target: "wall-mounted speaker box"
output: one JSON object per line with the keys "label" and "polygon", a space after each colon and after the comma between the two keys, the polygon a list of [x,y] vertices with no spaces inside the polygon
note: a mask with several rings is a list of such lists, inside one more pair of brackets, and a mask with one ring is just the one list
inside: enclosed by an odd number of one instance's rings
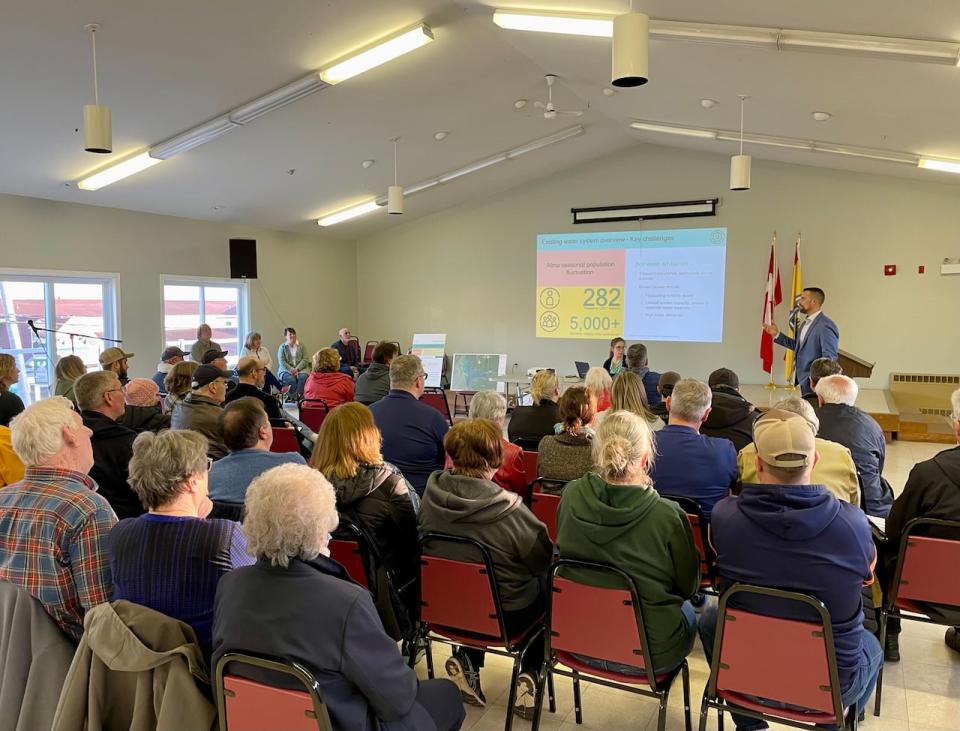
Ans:
{"label": "wall-mounted speaker box", "polygon": [[234,279],[257,279],[257,261],[256,240],[250,239],[229,239],[229,248],[230,277]]}

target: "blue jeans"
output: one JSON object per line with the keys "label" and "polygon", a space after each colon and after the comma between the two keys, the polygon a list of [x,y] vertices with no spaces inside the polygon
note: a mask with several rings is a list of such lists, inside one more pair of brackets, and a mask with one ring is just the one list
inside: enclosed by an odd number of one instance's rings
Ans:
{"label": "blue jeans", "polygon": [[290,393],[296,397],[302,397],[308,374],[301,371],[295,379],[288,371],[281,371],[280,376],[281,384],[290,386]]}
{"label": "blue jeans", "polygon": [[265,374],[265,381],[263,389],[266,393],[270,394],[272,388],[276,388],[278,391],[281,390],[283,384],[270,369],[266,369]]}
{"label": "blue jeans", "polygon": [[[843,707],[856,706],[849,711],[859,714],[865,708],[876,683],[880,668],[883,661],[883,652],[878,639],[871,633],[864,630],[862,634],[862,647],[859,665],[855,671],[852,685],[840,693]],[[712,603],[701,612],[699,624],[699,633],[708,663],[712,663],[712,655],[716,633],[717,615],[717,605]],[[767,723],[748,717],[731,714],[738,731],[751,731],[768,728]],[[771,703],[772,710],[776,707]]]}

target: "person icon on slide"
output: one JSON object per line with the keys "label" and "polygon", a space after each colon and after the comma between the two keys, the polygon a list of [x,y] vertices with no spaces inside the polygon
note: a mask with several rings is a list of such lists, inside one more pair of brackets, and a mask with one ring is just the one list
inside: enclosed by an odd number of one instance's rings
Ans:
{"label": "person icon on slide", "polygon": [[795,383],[799,385],[804,396],[812,392],[809,381],[809,369],[814,360],[821,358],[836,360],[838,355],[839,332],[836,323],[825,315],[821,310],[825,297],[824,290],[814,287],[803,289],[797,303],[798,312],[806,317],[796,329],[796,338],[791,338],[780,332],[776,324],[772,323],[763,329],[774,337],[777,344],[795,351]]}

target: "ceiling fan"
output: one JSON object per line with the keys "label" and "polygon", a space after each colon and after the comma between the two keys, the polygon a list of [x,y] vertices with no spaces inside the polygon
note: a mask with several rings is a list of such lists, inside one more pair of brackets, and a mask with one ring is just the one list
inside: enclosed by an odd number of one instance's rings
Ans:
{"label": "ceiling fan", "polygon": [[558,76],[548,73],[545,77],[548,93],[548,98],[546,102],[538,101],[533,101],[533,106],[543,110],[543,118],[550,120],[555,119],[558,117],[580,117],[585,112],[582,110],[561,110],[556,107],[552,98],[552,90]]}

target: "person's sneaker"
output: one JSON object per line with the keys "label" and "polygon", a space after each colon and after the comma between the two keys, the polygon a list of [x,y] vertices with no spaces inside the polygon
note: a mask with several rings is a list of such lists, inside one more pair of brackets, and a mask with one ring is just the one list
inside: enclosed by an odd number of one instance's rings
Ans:
{"label": "person's sneaker", "polygon": [[534,715],[538,678],[536,672],[522,672],[518,678],[516,696],[513,708],[513,712],[522,719],[532,721]]}
{"label": "person's sneaker", "polygon": [[453,654],[445,663],[445,669],[448,676],[460,690],[465,703],[485,708],[486,702],[480,683],[479,673],[474,667],[470,658],[463,653],[458,651]]}
{"label": "person's sneaker", "polygon": [[890,662],[900,662],[899,640],[898,642],[899,635],[887,632],[884,649],[884,660]]}
{"label": "person's sneaker", "polygon": [[948,647],[957,652],[960,652],[960,634],[957,627],[951,627],[946,630],[945,637],[945,642]]}

